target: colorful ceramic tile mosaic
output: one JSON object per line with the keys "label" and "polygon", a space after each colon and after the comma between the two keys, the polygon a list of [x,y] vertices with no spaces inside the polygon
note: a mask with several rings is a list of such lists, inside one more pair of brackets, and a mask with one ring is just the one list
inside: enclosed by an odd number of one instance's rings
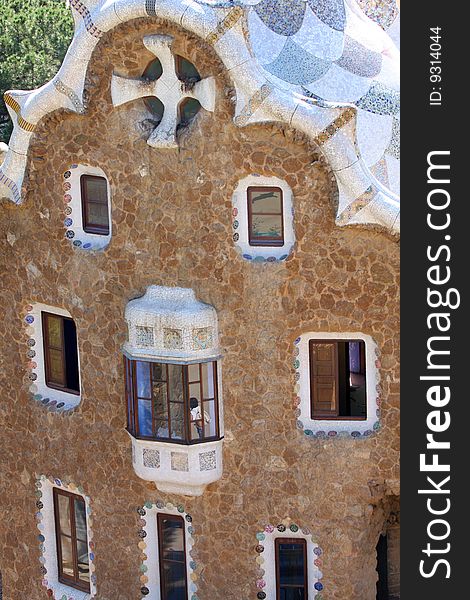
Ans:
{"label": "colorful ceramic tile mosaic", "polygon": [[143,463],[144,467],[151,468],[155,468],[155,469],[160,467],[160,453],[158,450],[145,448],[143,450]]}
{"label": "colorful ceramic tile mosaic", "polygon": [[136,338],[136,345],[144,347],[150,347],[154,345],[154,329],[151,327],[139,326],[135,326]]}

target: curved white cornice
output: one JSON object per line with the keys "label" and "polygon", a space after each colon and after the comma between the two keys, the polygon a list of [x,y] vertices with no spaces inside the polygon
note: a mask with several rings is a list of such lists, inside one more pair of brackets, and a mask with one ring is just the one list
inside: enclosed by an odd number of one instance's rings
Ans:
{"label": "curved white cornice", "polygon": [[[55,77],[40,88],[28,92],[15,90],[6,92],[5,100],[14,125],[8,151],[0,168],[0,193],[19,205],[24,195],[22,188],[31,138],[38,123],[43,117],[60,108],[84,115],[86,109],[83,99],[85,76],[92,53],[104,33],[131,19],[156,16],[176,24],[198,36],[213,47],[233,82],[238,93],[234,121],[240,127],[255,123],[275,121],[285,123],[306,134],[320,147],[335,174],[339,190],[339,202],[336,221],[338,225],[373,224],[398,233],[399,199],[390,183],[393,169],[386,164],[386,154],[373,164],[368,158],[375,133],[369,133],[365,144],[357,135],[360,112],[366,110],[368,118],[373,113],[375,126],[381,128],[383,112],[377,113],[376,106],[370,107],[374,102],[390,105],[390,98],[382,99],[394,87],[383,85],[387,77],[397,80],[390,66],[397,62],[396,49],[387,34],[361,12],[354,0],[344,0],[343,36],[344,55],[330,69],[333,84],[338,71],[358,81],[357,68],[361,60],[367,62],[380,45],[379,54],[388,65],[375,78],[366,73],[361,81],[366,81],[365,93],[355,102],[326,101],[308,85],[299,92],[299,86],[309,69],[318,69],[319,60],[301,49],[300,74],[294,75],[295,84],[279,80],[284,62],[292,66],[292,49],[301,47],[289,37],[279,56],[270,65],[262,64],[251,47],[245,24],[254,11],[270,25],[256,0],[217,2],[186,0],[70,0],[75,22],[75,33],[62,65]],[[322,27],[328,25],[334,34],[339,26],[330,18],[342,3],[337,0],[323,0],[315,3],[307,0],[306,12],[316,10],[322,22],[313,14]],[[382,126],[390,128],[398,122],[396,113],[387,113]],[[368,33],[376,45],[370,44],[366,47],[352,40],[355,26],[359,31],[358,38],[367,45]],[[286,0],[274,4],[276,11],[286,4]],[[355,51],[359,56],[357,65],[351,58]],[[386,176],[380,177],[380,169],[387,169]],[[341,85],[347,87],[347,79],[342,78]],[[371,127],[369,118],[364,130]]]}

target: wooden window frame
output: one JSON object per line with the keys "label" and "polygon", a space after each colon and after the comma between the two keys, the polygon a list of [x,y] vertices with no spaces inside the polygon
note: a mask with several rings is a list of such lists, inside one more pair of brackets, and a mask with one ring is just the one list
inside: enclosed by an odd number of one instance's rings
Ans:
{"label": "wooden window frame", "polygon": [[157,526],[159,567],[160,579],[160,588],[161,600],[166,600],[167,596],[165,587],[164,568],[164,562],[171,562],[181,564],[181,562],[163,558],[163,521],[164,519],[173,521],[182,522],[183,541],[184,561],[185,585],[185,598],[188,598],[188,579],[187,566],[185,522],[182,516],[163,513],[157,513]]}
{"label": "wooden window frame", "polygon": [[[279,537],[275,539],[275,557],[276,579],[276,600],[280,600],[281,596],[280,567],[279,553],[280,553],[280,544],[294,544],[303,546],[304,568],[304,584],[303,586],[305,594],[305,600],[308,600],[308,573],[307,550],[307,541],[303,538],[287,538]],[[282,585],[283,588],[289,587],[299,589],[301,586],[290,584]]]}
{"label": "wooden window frame", "polygon": [[[321,339],[311,338],[308,345],[309,353],[309,376],[310,398],[310,419],[317,421],[331,420],[346,421],[366,421],[368,417],[367,416],[367,364],[366,356],[367,354],[366,343],[362,338],[334,339]],[[366,415],[364,416],[319,415],[314,415],[314,387],[312,361],[312,344],[329,344],[343,342],[359,342],[357,341],[364,343],[364,354],[361,350],[361,361],[364,356],[365,397]],[[339,381],[339,374],[337,371],[336,376],[336,380]]]}
{"label": "wooden window frame", "polygon": [[[83,582],[79,579],[78,568],[77,541],[86,542],[88,552],[88,534],[86,540],[77,540],[74,501],[78,500],[83,503],[85,510],[85,519],[86,517],[86,505],[84,497],[53,486],[53,494],[54,516],[56,544],[58,575],[59,582],[84,592],[90,593],[90,583]],[[68,498],[69,502],[69,508],[71,535],[69,536],[71,540],[74,576],[72,577],[63,573],[62,551],[60,522],[59,503],[58,496],[64,496]],[[91,571],[89,573],[91,577]]]}
{"label": "wooden window frame", "polygon": [[[250,246],[282,247],[285,243],[284,204],[283,192],[282,188],[275,186],[249,186],[247,189],[247,203],[248,225],[248,242]],[[263,236],[264,237],[257,237],[252,234],[253,220],[253,216],[259,216],[257,215],[272,216],[281,216],[281,226],[282,234],[281,239]],[[275,191],[280,193],[280,212],[272,213],[257,213],[252,211],[252,192]]]}
{"label": "wooden window frame", "polygon": [[[47,387],[75,395],[80,395],[80,390],[76,390],[66,387],[66,362],[65,345],[63,321],[66,320],[73,322],[75,324],[72,318],[62,315],[45,311],[41,311],[41,321],[43,340],[44,363],[45,369],[45,383]],[[55,382],[51,381],[50,355],[49,350],[52,349],[62,350],[63,378],[64,384],[63,386]],[[50,316],[61,319],[61,330],[62,344],[61,348],[51,346],[49,342],[49,329],[47,323]],[[78,346],[77,349],[77,359],[78,385],[80,389],[80,371],[79,365]],[[78,337],[77,339],[77,347],[78,345]]]}
{"label": "wooden window frame", "polygon": [[[83,230],[88,233],[99,235],[108,236],[110,232],[109,197],[108,188],[108,183],[105,177],[96,175],[82,174],[80,177],[81,201],[82,209],[82,218]],[[88,208],[89,200],[87,192],[86,180],[103,180],[106,185],[106,205],[108,220],[107,226],[89,221],[89,212]],[[105,205],[103,204],[105,203],[93,201],[97,204]]]}
{"label": "wooden window frame", "polygon": [[[184,445],[190,445],[220,440],[218,377],[218,368],[217,361],[209,361],[207,365],[212,365],[213,375],[214,399],[204,399],[202,372],[202,363],[192,363],[199,365],[199,381],[190,382],[200,384],[201,407],[203,434],[202,439],[191,440],[191,433],[189,381],[189,365],[174,365],[181,368],[183,389],[184,423],[184,440],[171,438],[171,430],[170,391],[168,383],[168,365],[173,363],[157,363],[149,361],[141,361],[130,359],[124,356],[125,387],[127,400],[127,412],[128,418],[127,431],[137,439],[158,441]],[[151,364],[163,364],[166,368],[166,382],[168,425],[169,438],[156,437],[155,415],[153,398],[142,398],[137,395],[137,387],[136,366],[137,362],[147,362]],[[152,436],[141,435],[139,430],[138,399],[150,400],[151,404],[152,416]],[[214,436],[205,438],[204,409],[204,403],[214,401],[214,409],[216,424],[216,431]],[[153,381],[152,368],[150,365],[150,388],[152,393]]]}

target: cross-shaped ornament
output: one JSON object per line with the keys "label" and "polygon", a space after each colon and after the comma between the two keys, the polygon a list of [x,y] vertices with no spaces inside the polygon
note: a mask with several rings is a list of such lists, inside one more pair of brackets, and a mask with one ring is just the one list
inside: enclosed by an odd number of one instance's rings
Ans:
{"label": "cross-shaped ornament", "polygon": [[179,120],[178,106],[186,98],[192,98],[198,100],[202,107],[208,111],[213,112],[215,108],[215,77],[208,77],[196,82],[191,87],[177,77],[175,57],[171,49],[174,37],[167,35],[151,35],[143,37],[143,42],[147,49],[151,52],[160,60],[162,68],[162,74],[155,82],[143,78],[133,79],[112,75],[111,92],[113,105],[118,106],[137,99],[152,96],[158,98],[164,106],[164,110],[162,119],[152,132],[147,141],[150,146],[157,148],[177,148],[176,131]]}

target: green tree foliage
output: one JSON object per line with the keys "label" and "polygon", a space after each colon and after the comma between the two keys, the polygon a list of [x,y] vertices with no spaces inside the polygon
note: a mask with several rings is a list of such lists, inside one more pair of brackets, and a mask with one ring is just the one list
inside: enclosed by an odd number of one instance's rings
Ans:
{"label": "green tree foliage", "polygon": [[[0,0],[0,94],[2,99],[5,91],[10,89],[31,90],[41,86],[52,78],[59,69],[73,35],[73,21],[70,10],[66,5],[65,0]],[[12,127],[5,104],[1,99],[0,104],[0,141],[8,142]]]}

